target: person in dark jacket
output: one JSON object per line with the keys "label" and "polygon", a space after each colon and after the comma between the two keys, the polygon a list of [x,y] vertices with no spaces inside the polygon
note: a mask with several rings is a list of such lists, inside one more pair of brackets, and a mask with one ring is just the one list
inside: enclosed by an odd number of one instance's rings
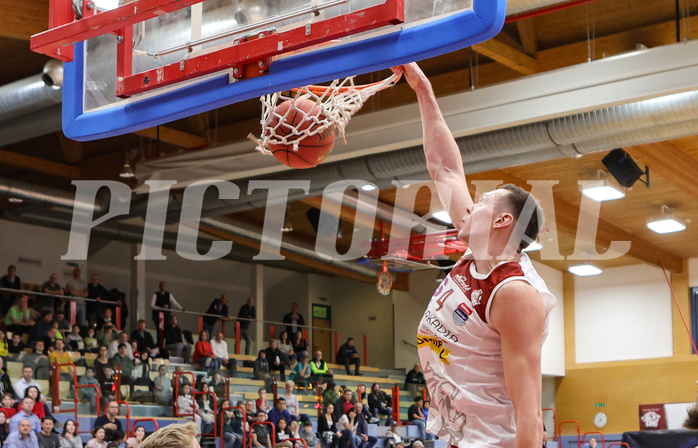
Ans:
{"label": "person in dark jacket", "polygon": [[380,386],[378,383],[374,383],[371,388],[371,392],[368,396],[368,401],[369,409],[373,416],[377,418],[379,414],[387,415],[386,426],[390,426],[392,418],[391,398],[387,396],[384,392],[380,390]]}
{"label": "person in dark jacket", "polygon": [[170,324],[166,326],[164,334],[165,338],[165,349],[171,352],[174,352],[175,356],[184,358],[184,363],[188,364],[190,361],[192,353],[192,346],[185,341],[183,337],[181,328],[178,325],[178,319],[176,315],[172,315],[170,318]]}
{"label": "person in dark jacket", "polygon": [[354,345],[354,339],[350,337],[347,340],[347,342],[340,346],[337,355],[337,363],[344,365],[346,370],[347,375],[351,375],[350,367],[352,364],[355,366],[354,373],[355,376],[361,376],[360,369],[360,358]]}
{"label": "person in dark jacket", "polygon": [[265,350],[260,350],[257,358],[254,362],[253,370],[255,379],[265,381],[268,390],[271,391],[271,378],[270,374],[269,365],[266,359],[266,354]]}
{"label": "person in dark jacket", "polygon": [[426,388],[426,383],[424,375],[421,370],[421,366],[419,363],[415,363],[415,364],[411,370],[407,372],[406,377],[404,383],[404,388],[410,391],[410,397],[413,398],[422,393],[422,390]]}
{"label": "person in dark jacket", "polygon": [[254,298],[250,297],[247,301],[245,305],[241,306],[238,315],[240,327],[240,335],[242,339],[244,339],[246,344],[245,349],[245,355],[249,355],[250,350],[250,346],[249,327],[251,320],[256,319],[256,311],[254,305]]}
{"label": "person in dark jacket", "polygon": [[229,301],[226,294],[222,294],[219,299],[214,299],[203,317],[203,330],[207,331],[211,338],[214,334],[214,326],[218,320],[228,318],[228,307]]}
{"label": "person in dark jacket", "polygon": [[291,312],[285,314],[283,318],[283,323],[287,324],[286,330],[288,334],[290,340],[294,340],[296,332],[303,331],[301,327],[305,325],[304,316],[298,312],[299,308],[298,303],[292,303],[291,308],[292,308]]}

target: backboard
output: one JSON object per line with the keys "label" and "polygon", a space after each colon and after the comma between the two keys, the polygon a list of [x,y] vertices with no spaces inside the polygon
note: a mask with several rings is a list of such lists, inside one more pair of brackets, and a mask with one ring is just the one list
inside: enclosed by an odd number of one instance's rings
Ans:
{"label": "backboard", "polygon": [[66,3],[51,0],[50,30],[32,37],[32,50],[64,59],[63,126],[65,135],[76,140],[90,140],[118,135],[150,127],[270,93],[373,71],[454,51],[488,39],[500,31],[505,15],[505,0],[137,0],[125,3],[121,0],[75,0],[67,12]]}

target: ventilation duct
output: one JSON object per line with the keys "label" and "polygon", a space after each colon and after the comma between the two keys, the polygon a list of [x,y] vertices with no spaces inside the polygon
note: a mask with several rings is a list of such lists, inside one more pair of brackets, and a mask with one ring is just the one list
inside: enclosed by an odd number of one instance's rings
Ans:
{"label": "ventilation duct", "polygon": [[36,75],[4,85],[0,89],[0,121],[6,120],[17,117],[62,103],[63,67],[62,62],[55,60],[49,60],[44,67],[42,74]]}

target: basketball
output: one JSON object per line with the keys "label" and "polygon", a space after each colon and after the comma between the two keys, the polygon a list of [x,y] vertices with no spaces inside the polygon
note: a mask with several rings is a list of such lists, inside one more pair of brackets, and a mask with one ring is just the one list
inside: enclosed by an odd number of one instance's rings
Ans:
{"label": "basketball", "polygon": [[[322,131],[305,137],[301,132],[306,130],[311,131],[315,128],[320,127],[321,123],[316,122],[313,117],[318,117],[321,122],[326,118],[320,114],[320,106],[313,100],[303,99],[287,100],[278,106],[270,117],[267,125],[279,137],[287,137],[288,144],[277,144],[271,143],[267,146],[275,158],[285,165],[298,169],[305,169],[314,167],[323,161],[328,156],[332,149],[335,141],[334,128],[331,126]],[[294,151],[294,142],[298,142],[298,148]],[[302,135],[293,135],[300,132]]]}

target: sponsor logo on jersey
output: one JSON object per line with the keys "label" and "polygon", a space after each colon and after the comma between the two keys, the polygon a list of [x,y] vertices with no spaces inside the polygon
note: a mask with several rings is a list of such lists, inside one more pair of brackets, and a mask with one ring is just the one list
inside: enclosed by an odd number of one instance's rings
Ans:
{"label": "sponsor logo on jersey", "polygon": [[459,326],[464,325],[470,315],[472,314],[473,310],[468,307],[465,303],[461,303],[453,312],[453,319],[455,324]]}
{"label": "sponsor logo on jersey", "polygon": [[437,338],[422,335],[418,335],[418,348],[429,347],[432,351],[438,355],[440,361],[446,365],[450,365],[448,358],[450,351],[444,347],[443,341]]}
{"label": "sponsor logo on jersey", "polygon": [[441,336],[454,342],[458,342],[458,337],[449,330],[431,311],[427,310],[425,313],[421,323],[422,326],[427,327],[429,331],[433,333],[434,335]]}
{"label": "sponsor logo on jersey", "polygon": [[477,306],[481,303],[482,297],[482,291],[483,290],[480,289],[472,291],[470,299],[473,306]]}
{"label": "sponsor logo on jersey", "polygon": [[454,274],[456,275],[452,275],[452,277],[457,285],[458,285],[463,292],[466,293],[471,290],[471,287],[466,283],[467,279],[465,276],[458,274]]}

